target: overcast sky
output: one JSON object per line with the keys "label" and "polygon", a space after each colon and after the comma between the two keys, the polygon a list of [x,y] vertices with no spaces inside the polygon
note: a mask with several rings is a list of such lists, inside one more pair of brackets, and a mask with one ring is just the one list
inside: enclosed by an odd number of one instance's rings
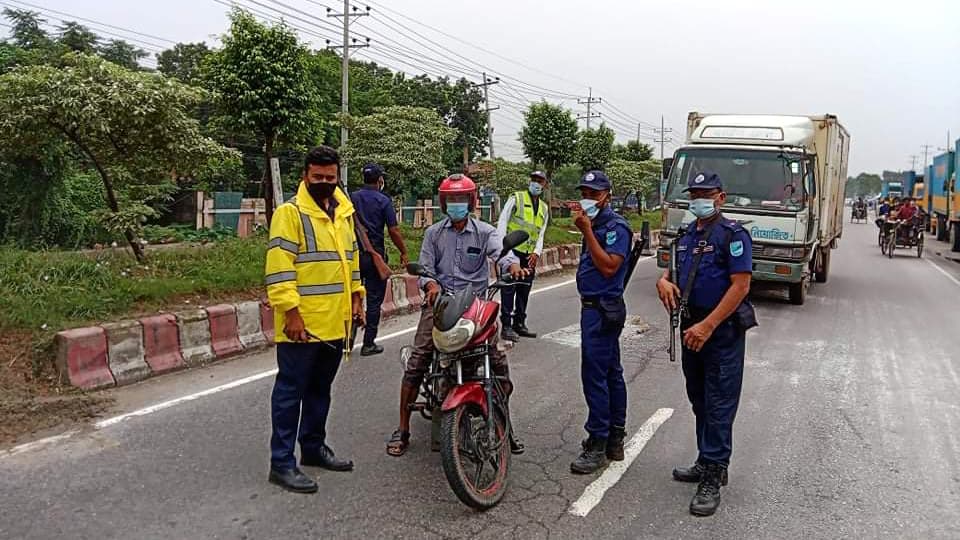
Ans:
{"label": "overcast sky", "polygon": [[[636,137],[636,124],[642,121],[641,136],[651,140],[663,114],[674,142],[667,145],[668,154],[683,139],[688,111],[755,113],[836,114],[852,135],[850,172],[909,169],[911,154],[923,155],[922,144],[934,145],[928,159],[947,143],[948,129],[953,140],[960,138],[960,2],[931,0],[885,2],[810,0],[799,2],[765,0],[594,1],[458,0],[374,0],[372,15],[359,20],[357,32],[371,38],[373,45],[360,55],[411,73],[470,75],[479,82],[483,68],[502,76],[502,83],[491,87],[491,104],[502,107],[493,113],[497,156],[520,158],[516,134],[523,104],[543,96],[583,114],[585,110],[573,96],[587,96],[589,86],[603,102],[593,109],[616,129],[620,141]],[[116,32],[144,41],[137,44],[154,51],[178,41],[215,41],[227,29],[226,7],[214,0],[27,0],[45,10],[53,24],[68,16],[49,12],[54,10],[154,36],[148,38],[93,24],[95,30]],[[335,19],[326,19],[323,3],[342,10],[342,3],[325,0],[237,0],[265,16],[280,17],[274,9],[288,12],[287,20],[302,28],[303,40],[323,47],[323,36],[339,40]],[[323,22],[292,10],[316,14]],[[455,40],[433,29],[460,37]]]}

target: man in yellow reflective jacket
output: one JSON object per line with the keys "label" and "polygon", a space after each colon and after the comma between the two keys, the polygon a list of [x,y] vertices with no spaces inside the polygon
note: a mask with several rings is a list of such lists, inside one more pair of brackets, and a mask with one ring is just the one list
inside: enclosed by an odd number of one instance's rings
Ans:
{"label": "man in yellow reflective jacket", "polygon": [[311,493],[318,491],[317,483],[298,469],[294,455],[295,441],[300,440],[302,466],[315,466],[336,471],[352,471],[354,463],[336,457],[326,442],[325,427],[331,400],[330,391],[354,323],[363,324],[364,314],[362,303],[364,292],[360,277],[358,248],[354,225],[354,208],[349,198],[338,188],[339,154],[332,148],[320,145],[306,155],[302,180],[295,198],[277,208],[272,218],[266,262],[266,283],[269,300],[274,310],[278,371],[271,399],[272,422],[270,482],[294,492]]}

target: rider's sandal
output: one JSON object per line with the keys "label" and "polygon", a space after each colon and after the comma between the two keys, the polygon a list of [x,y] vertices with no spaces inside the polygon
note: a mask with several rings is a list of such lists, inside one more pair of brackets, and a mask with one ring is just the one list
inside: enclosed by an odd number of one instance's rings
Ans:
{"label": "rider's sandal", "polygon": [[391,436],[386,448],[387,453],[392,456],[397,457],[402,456],[406,451],[409,445],[410,433],[405,431],[396,430]]}
{"label": "rider's sandal", "polygon": [[523,454],[525,450],[525,446],[521,440],[515,436],[516,435],[511,434],[509,440],[510,445],[511,453],[516,455]]}

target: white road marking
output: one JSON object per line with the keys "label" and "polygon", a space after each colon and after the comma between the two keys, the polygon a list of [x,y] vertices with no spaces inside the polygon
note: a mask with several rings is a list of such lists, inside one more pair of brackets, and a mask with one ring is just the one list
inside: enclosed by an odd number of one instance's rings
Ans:
{"label": "white road marking", "polygon": [[945,276],[955,284],[960,287],[960,281],[948,272],[928,258],[924,258],[924,260]]}
{"label": "white road marking", "polygon": [[[277,374],[277,368],[264,371],[227,383],[198,392],[145,407],[126,413],[99,421],[93,425],[94,429],[100,429],[121,423],[129,418],[143,416],[187,402],[247,384]],[[72,430],[64,433],[15,446],[0,453],[0,459],[18,454],[23,452],[35,450],[68,439],[81,431]],[[534,295],[570,285],[575,283],[577,279],[569,279],[550,285],[532,290],[530,295]],[[416,325],[408,328],[378,337],[382,341],[387,340],[415,332]],[[651,256],[638,260],[641,262],[655,258]]]}
{"label": "white road marking", "polygon": [[271,369],[243,378],[198,392],[152,405],[127,413],[116,416],[99,421],[94,424],[94,429],[102,429],[122,422],[132,417],[145,415],[206,396],[218,393],[222,391],[244,385],[276,374],[278,369]]}
{"label": "white road marking", "polygon": [[20,453],[36,450],[69,438],[78,433],[81,430],[75,429],[57,435],[18,445],[11,448],[0,454],[0,459],[7,457],[13,456]]}
{"label": "white road marking", "polygon": [[624,461],[613,462],[607,467],[600,477],[587,486],[579,499],[573,503],[568,511],[575,516],[584,517],[588,515],[596,505],[600,503],[606,491],[615,485],[621,478],[660,426],[672,416],[674,410],[670,408],[661,408],[656,411],[643,425],[624,447]]}

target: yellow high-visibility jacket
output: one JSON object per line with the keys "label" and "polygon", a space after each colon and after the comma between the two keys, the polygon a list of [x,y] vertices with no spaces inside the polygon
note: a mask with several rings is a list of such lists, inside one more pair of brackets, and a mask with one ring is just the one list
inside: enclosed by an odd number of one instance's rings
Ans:
{"label": "yellow high-visibility jacket", "polygon": [[336,207],[333,221],[316,203],[301,182],[295,199],[281,205],[275,210],[270,227],[270,237],[266,260],[265,281],[269,300],[274,310],[275,342],[291,341],[284,334],[285,312],[298,306],[311,340],[331,341],[345,338],[349,335],[352,318],[352,293],[366,294],[360,280],[358,243],[355,234],[353,217],[355,210],[349,198],[338,188],[335,192]]}

